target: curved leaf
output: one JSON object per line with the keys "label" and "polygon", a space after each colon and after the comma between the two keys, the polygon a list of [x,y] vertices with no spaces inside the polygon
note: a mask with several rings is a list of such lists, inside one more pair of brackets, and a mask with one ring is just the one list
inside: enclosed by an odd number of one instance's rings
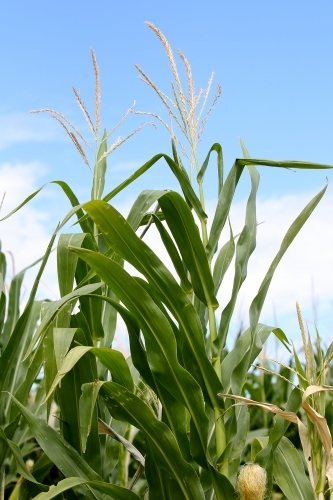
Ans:
{"label": "curved leaf", "polygon": [[127,217],[127,221],[134,231],[136,231],[140,224],[143,218],[153,203],[155,203],[159,198],[165,194],[165,191],[159,190],[143,190],[140,194],[134,203]]}
{"label": "curved leaf", "polygon": [[176,344],[173,332],[168,321],[146,291],[120,266],[106,257],[95,252],[70,247],[70,250],[74,251],[92,267],[103,280],[115,293],[135,318],[141,329],[145,338],[145,342],[149,364],[153,374],[168,391],[177,399],[188,408],[200,437],[202,452],[204,457],[207,444],[208,421],[204,409],[202,394],[198,384],[192,377],[178,362]]}
{"label": "curved leaf", "polygon": [[53,235],[48,246],[35,280],[27,303],[23,313],[19,318],[9,339],[5,348],[2,352],[0,359],[0,392],[2,391],[5,385],[8,374],[11,368],[26,329],[34,302],[39,283],[49,256],[51,252],[58,228]]}
{"label": "curved leaf", "polygon": [[52,486],[49,491],[45,493],[41,493],[34,498],[34,500],[50,500],[56,497],[62,493],[69,490],[81,485],[85,485],[94,490],[103,493],[107,494],[107,496],[116,500],[138,500],[141,498],[133,492],[125,488],[115,485],[107,483],[100,481],[88,481],[79,477],[70,477],[58,482],[57,486]]}
{"label": "curved leaf", "polygon": [[175,478],[183,493],[185,499],[192,500],[204,500],[204,494],[197,475],[191,465],[186,462],[182,458],[176,441],[170,430],[164,423],[157,420],[148,406],[139,398],[114,382],[105,382],[99,391],[112,415],[117,419],[124,420],[130,423],[144,432],[149,440],[157,466],[167,470]]}
{"label": "curved leaf", "polygon": [[232,229],[229,222],[230,233],[230,237],[228,242],[223,246],[219,252],[214,265],[213,274],[214,286],[216,295],[223,280],[225,274],[229,267],[234,255],[235,251],[235,244]]}
{"label": "curved leaf", "polygon": [[[101,481],[100,477],[87,463],[74,448],[67,443],[55,430],[50,427],[42,420],[38,418],[20,403],[12,396],[13,401],[18,407],[21,413],[26,420],[33,435],[50,460],[56,465],[65,476],[70,477],[79,477],[85,481]],[[83,495],[90,499],[95,497],[84,487]]]}
{"label": "curved leaf", "polygon": [[109,201],[126,187],[139,177],[158,161],[159,159],[164,158],[173,173],[177,179],[185,196],[189,201],[201,221],[205,221],[207,219],[207,215],[202,208],[201,203],[194,191],[187,175],[182,168],[181,169],[174,160],[165,154],[158,154],[154,156],[127,179],[105,196],[102,198],[105,202]]}
{"label": "curved leaf", "polygon": [[250,325],[253,331],[255,331],[263,305],[265,299],[272,279],[277,266],[288,248],[295,238],[298,233],[312,213],[322,198],[328,186],[325,186],[306,206],[291,225],[282,241],[280,248],[272,262],[260,286],[257,294],[253,300],[250,307]]}
{"label": "curved leaf", "polygon": [[206,354],[203,334],[199,318],[190,300],[167,268],[150,248],[141,240],[136,235],[119,212],[109,205],[101,201],[94,201],[86,204],[85,209],[100,229],[108,243],[119,255],[130,263],[147,278],[148,282],[154,286],[167,307],[179,323],[184,336],[183,340],[184,350],[186,347],[185,365],[187,369],[199,383],[206,399],[211,405],[220,406],[216,396],[221,388],[221,384]]}
{"label": "curved leaf", "polygon": [[222,148],[220,144],[218,143],[214,143],[212,147],[211,147],[201,168],[197,176],[197,179],[198,183],[202,183],[209,161],[211,153],[211,152],[215,151],[217,154],[218,181],[218,197],[220,194],[221,190],[223,186],[223,157]]}
{"label": "curved leaf", "polygon": [[256,215],[256,197],[259,184],[259,174],[254,167],[248,167],[251,179],[251,192],[247,203],[246,212],[245,223],[238,240],[236,247],[235,270],[231,298],[222,312],[218,336],[215,342],[220,356],[224,347],[231,319],[235,306],[239,291],[247,275],[247,268],[249,259],[255,248],[256,244],[256,230],[257,226]]}
{"label": "curved leaf", "polygon": [[172,239],[160,220],[156,215],[152,215],[155,225],[159,232],[164,245],[171,259],[177,273],[181,281],[181,285],[184,290],[187,294],[192,293],[193,289],[192,285],[188,279],[186,271],[183,263],[180,257],[177,249]]}
{"label": "curved leaf", "polygon": [[165,219],[176,242],[185,264],[190,273],[193,287],[195,292],[199,299],[209,307],[214,309],[218,307],[218,302],[215,296],[213,280],[211,274],[205,250],[200,237],[199,232],[190,209],[181,196],[175,192],[169,192],[159,199],[159,203],[164,215]]}
{"label": "curved leaf", "polygon": [[[92,228],[91,221],[85,217],[80,205],[79,201],[74,193],[67,183],[63,181],[56,180],[49,183],[59,185],[69,200],[72,206],[76,211],[72,213],[77,213],[78,221],[84,233],[89,233],[93,234],[93,230]],[[8,214],[0,220],[0,222],[8,218],[18,211],[39,193],[48,183],[47,183],[27,197],[24,201],[20,204]]]}
{"label": "curved leaf", "polygon": [[314,493],[309,480],[305,473],[303,464],[300,455],[294,446],[287,438],[283,436],[274,453],[274,467],[273,472],[276,482],[283,492],[286,497],[291,500],[314,500]]}
{"label": "curved leaf", "polygon": [[48,399],[62,379],[76,364],[86,353],[90,352],[100,359],[106,368],[111,372],[113,380],[118,383],[125,386],[128,390],[133,391],[134,385],[132,377],[127,363],[122,353],[116,350],[108,348],[97,348],[89,346],[77,346],[70,350],[64,359],[61,365],[49,391],[46,397],[46,401]]}
{"label": "curved leaf", "polygon": [[82,295],[86,295],[93,292],[101,287],[101,283],[95,283],[97,284],[86,285],[78,289],[77,289],[51,304],[41,322],[40,325],[32,339],[29,345],[25,358],[27,358],[31,353],[33,348],[37,342],[41,337],[41,341],[42,340],[48,327],[53,320],[59,313],[60,311],[70,303],[75,301]]}

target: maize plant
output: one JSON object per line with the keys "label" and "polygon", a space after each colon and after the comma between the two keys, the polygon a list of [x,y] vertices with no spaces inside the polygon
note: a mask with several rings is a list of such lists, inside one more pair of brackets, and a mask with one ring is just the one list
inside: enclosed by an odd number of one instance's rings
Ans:
{"label": "maize plant", "polygon": [[[228,398],[242,394],[250,369],[272,331],[283,344],[288,341],[280,329],[260,323],[260,315],[274,272],[285,253],[324,195],[326,186],[308,203],[290,227],[250,306],[250,325],[228,353],[226,345],[238,295],[246,277],[249,260],[256,247],[256,201],[260,178],[257,168],[328,169],[332,166],[294,161],[277,161],[251,158],[242,142],[243,158],[236,159],[229,172],[225,172],[221,145],[215,142],[201,164],[197,148],[207,117],[202,114],[207,101],[212,78],[206,91],[195,94],[191,68],[185,56],[179,52],[187,73],[188,95],[183,90],[171,48],[161,31],[149,24],[165,46],[175,81],[172,87],[173,99],[167,99],[142,69],[139,73],[165,103],[170,118],[178,124],[190,147],[188,153],[170,125],[172,156],[158,153],[110,192],[104,193],[107,157],[122,141],[118,140],[108,149],[106,132],[100,137],[100,86],[97,62],[93,52],[96,81],[96,118],[93,124],[78,91],[75,96],[95,139],[92,197],[81,205],[69,185],[57,180],[73,207],[56,229],[44,256],[25,309],[14,316],[10,306],[5,314],[5,290],[2,286],[2,316],[7,318],[1,338],[0,376],[1,398],[0,464],[4,487],[8,487],[12,499],[97,498],[167,500],[231,500],[240,490],[237,474],[249,434],[249,412],[247,406],[233,407]],[[179,191],[145,190],[139,195],[125,219],[112,204],[112,199],[159,161],[170,170],[178,181]],[[270,434],[268,446],[258,438],[253,446],[255,460],[264,465],[267,475],[266,495],[271,495],[273,474],[280,487],[281,461],[275,459],[275,451],[293,461],[296,454],[283,437],[287,426],[278,420]],[[36,304],[35,297],[39,281],[57,235],[57,267],[60,299]],[[229,216],[238,182],[245,172],[249,175],[251,186],[240,235],[234,235]],[[203,182],[215,152],[218,196],[210,227],[207,223]],[[308,429],[314,446],[313,484],[320,489],[323,481],[320,471],[327,458],[329,444],[325,442],[325,454],[320,448],[323,436],[308,411],[313,427]],[[92,164],[84,148],[88,143],[79,132],[60,112],[44,109],[62,124],[86,164]],[[169,269],[143,239],[153,225],[173,264]],[[122,318],[128,332],[130,358],[112,347],[118,318]],[[229,302],[221,311],[217,297],[229,267],[235,268]],[[311,498],[304,471],[291,486],[289,498]],[[298,388],[291,393],[287,406],[291,420],[300,406],[300,396]],[[79,231],[64,234],[61,229],[75,215]],[[304,405],[308,396],[322,404],[322,395],[304,386]],[[9,215],[13,215],[36,195],[37,190]],[[184,168],[181,151],[187,154],[190,169]],[[298,497],[297,493],[302,487],[310,496]],[[196,109],[202,96],[203,107]]]}

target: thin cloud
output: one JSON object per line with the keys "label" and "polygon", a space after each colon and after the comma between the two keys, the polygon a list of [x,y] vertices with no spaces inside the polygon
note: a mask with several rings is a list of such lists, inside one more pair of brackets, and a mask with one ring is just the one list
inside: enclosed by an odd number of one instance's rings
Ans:
{"label": "thin cloud", "polygon": [[49,141],[62,140],[62,138],[52,121],[46,117],[40,117],[36,120],[36,116],[30,115],[27,110],[27,113],[13,113],[0,115],[0,150],[3,150],[15,144],[29,141],[36,142],[44,142]]}
{"label": "thin cloud", "polygon": [[[1,249],[5,254],[8,260],[8,268],[6,282],[8,283],[14,274],[28,266],[44,254],[53,230],[51,226],[51,218],[46,205],[44,210],[36,209],[34,203],[29,203],[10,218],[0,222],[0,229]],[[3,217],[23,201],[26,196],[30,194],[40,186],[40,179],[44,169],[42,165],[37,162],[15,164],[7,163],[0,165],[0,184],[2,192],[6,191],[6,195],[2,206],[1,217]],[[53,254],[45,272],[39,291],[39,297],[55,299],[58,295],[55,257]],[[24,288],[28,292],[32,285],[37,267],[27,272]]]}

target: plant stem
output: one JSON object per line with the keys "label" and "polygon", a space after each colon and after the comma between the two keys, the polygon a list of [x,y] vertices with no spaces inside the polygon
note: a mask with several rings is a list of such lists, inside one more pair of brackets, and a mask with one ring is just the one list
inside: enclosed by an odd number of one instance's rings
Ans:
{"label": "plant stem", "polygon": [[[215,433],[216,455],[218,460],[222,454],[226,447],[226,437],[224,421],[220,408],[214,406]],[[215,349],[214,342],[217,337],[216,319],[214,311],[212,307],[208,307],[209,330],[212,362],[213,367],[220,381],[221,381],[221,363],[220,356],[215,356]],[[201,221],[201,225],[203,246],[206,247],[208,243],[207,220]],[[199,172],[199,167],[196,150],[192,136],[190,134],[192,153],[197,172]],[[201,181],[198,183],[200,200],[203,210],[205,210],[205,205],[203,185]],[[228,462],[224,462],[223,464],[217,464],[218,470],[228,478]],[[211,263],[208,264],[211,268]]]}
{"label": "plant stem", "polygon": [[[129,453],[124,446],[125,445],[120,444],[119,452],[118,471],[118,476],[119,486],[126,488],[127,487],[128,475],[128,471],[129,457],[130,459]],[[128,423],[127,428],[127,429],[124,436],[128,441],[130,439],[131,427],[130,423],[129,425]]]}
{"label": "plant stem", "polygon": [[[201,221],[202,237],[204,247],[206,247],[208,243],[207,223],[206,219],[205,221]],[[203,210],[205,210],[204,194],[203,190],[203,186],[201,182],[199,182],[199,191],[200,199]]]}
{"label": "plant stem", "polygon": [[[220,408],[216,407],[214,408],[215,426],[215,436],[216,450],[217,460],[221,455],[226,447],[226,438],[224,421],[223,416],[221,413]],[[221,381],[221,363],[220,356],[215,356],[215,351],[214,342],[217,337],[216,319],[213,308],[209,306],[208,312],[210,335],[211,349],[211,353],[214,371],[215,371],[220,381]],[[217,466],[221,473],[228,477],[228,463],[226,462],[221,465],[219,463]]]}

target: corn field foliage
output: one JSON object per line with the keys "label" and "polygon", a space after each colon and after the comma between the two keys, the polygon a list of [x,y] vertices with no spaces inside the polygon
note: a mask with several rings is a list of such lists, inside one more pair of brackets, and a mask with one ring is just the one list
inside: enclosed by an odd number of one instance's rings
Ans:
{"label": "corn field foliage", "polygon": [[[28,500],[66,499],[165,500],[216,500],[285,498],[295,500],[321,500],[333,498],[332,441],[330,429],[333,423],[330,362],[333,356],[333,343],[324,354],[317,331],[317,345],[313,348],[298,310],[305,354],[305,364],[280,328],[260,323],[260,314],[271,282],[281,259],[324,195],[327,185],[307,204],[289,228],[258,290],[254,290],[249,310],[249,328],[240,332],[232,347],[227,348],[227,341],[238,295],[247,275],[248,263],[256,247],[256,201],[260,178],[257,167],[266,175],[269,168],[326,169],[332,166],[295,161],[276,161],[251,158],[242,142],[243,157],[236,160],[226,175],[221,145],[215,142],[196,172],[199,196],[193,186],[193,173],[188,174],[181,161],[176,140],[172,138],[172,155],[157,154],[111,192],[103,194],[107,165],[107,136],[105,132],[96,147],[92,199],[82,204],[66,182],[55,181],[73,207],[56,229],[42,258],[33,264],[38,270],[25,307],[21,311],[20,296],[25,269],[9,282],[6,278],[6,256],[0,252],[0,454],[1,498]],[[134,202],[126,219],[113,207],[112,200],[158,162],[160,169],[170,169],[178,182],[179,191],[144,190]],[[36,301],[36,292],[51,250],[56,246],[60,300]],[[239,467],[246,462],[256,463],[266,470],[263,493],[245,497],[237,482]],[[243,174],[249,176],[251,184],[242,231],[234,235],[229,216],[237,186]],[[291,353],[290,364],[277,367],[264,359],[258,368],[258,359],[269,336],[275,336]],[[207,224],[202,188],[207,168],[215,169],[218,196],[212,220]],[[168,268],[145,242],[145,235],[154,225],[174,267]],[[119,316],[126,326],[131,355],[126,358],[113,344]],[[217,296],[229,267],[233,269],[232,288],[223,292],[230,299],[220,312]],[[72,234],[63,233],[63,227],[69,221],[77,222]],[[11,216],[39,193],[38,189],[7,217]]]}

